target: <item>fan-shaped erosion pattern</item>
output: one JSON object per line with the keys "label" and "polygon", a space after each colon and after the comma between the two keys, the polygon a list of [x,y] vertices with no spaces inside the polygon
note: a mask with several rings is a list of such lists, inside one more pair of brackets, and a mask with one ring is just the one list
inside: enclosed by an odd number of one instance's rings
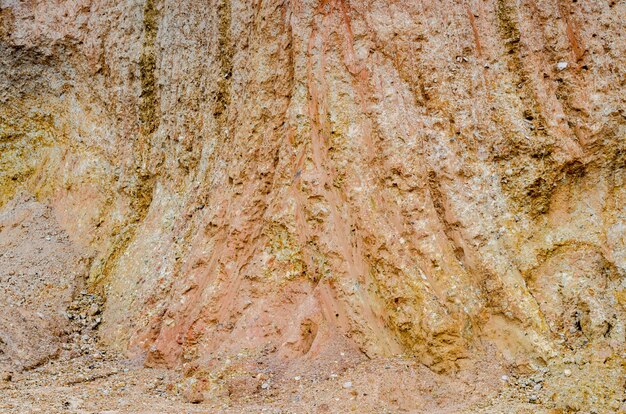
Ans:
{"label": "fan-shaped erosion pattern", "polygon": [[[487,1],[210,0],[206,1],[136,0],[8,1],[0,1],[0,306],[0,365],[6,370],[32,370],[61,355],[71,330],[66,310],[82,294],[105,303],[91,314],[102,349],[117,352],[147,367],[181,373],[180,381],[168,390],[194,402],[240,404],[281,404],[298,412],[403,410],[421,412],[495,412],[518,402],[523,409],[625,411],[626,301],[626,3],[618,1]],[[315,391],[291,400],[285,384],[310,373]],[[342,385],[345,375],[373,379]],[[331,383],[349,397],[336,399]]]}

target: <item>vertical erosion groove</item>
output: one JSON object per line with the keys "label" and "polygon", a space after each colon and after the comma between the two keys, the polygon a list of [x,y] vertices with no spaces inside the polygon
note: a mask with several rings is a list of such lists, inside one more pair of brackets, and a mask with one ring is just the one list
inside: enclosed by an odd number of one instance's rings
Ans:
{"label": "vertical erosion groove", "polygon": [[117,266],[122,255],[134,240],[138,227],[145,218],[152,202],[155,183],[155,176],[146,167],[151,146],[151,139],[160,124],[159,109],[159,101],[156,86],[156,52],[155,45],[158,32],[159,14],[155,0],[147,0],[144,6],[142,51],[139,62],[141,89],[139,100],[139,123],[140,131],[133,149],[135,161],[134,169],[131,173],[134,177],[131,185],[124,190],[128,197],[131,209],[131,213],[124,224],[116,226],[112,229],[111,237],[112,241],[108,250],[101,261],[91,269],[89,280],[93,286],[100,286],[107,281]]}
{"label": "vertical erosion groove", "polygon": [[511,73],[514,86],[521,90],[520,94],[523,104],[523,115],[525,119],[532,122],[534,126],[534,135],[538,137],[546,134],[544,133],[546,122],[539,106],[532,88],[531,82],[521,60],[521,40],[517,14],[517,10],[514,5],[510,4],[510,0],[498,0],[497,9],[498,28],[503,41],[507,56],[508,66]]}
{"label": "vertical erosion groove", "polygon": [[220,71],[217,83],[216,102],[214,112],[218,130],[218,136],[220,136],[227,120],[227,110],[230,103],[230,90],[233,66],[232,62],[234,51],[230,32],[231,28],[231,7],[230,0],[220,0],[217,11],[218,15],[218,37],[218,49],[217,54],[220,65]]}
{"label": "vertical erosion groove", "polygon": [[[510,0],[497,0],[496,10],[498,29],[505,51],[505,57],[510,75],[510,84],[507,92],[514,98],[518,98],[522,117],[528,125],[528,129],[525,133],[511,123],[515,116],[501,110],[497,117],[496,122],[503,125],[503,135],[506,139],[506,153],[496,156],[502,161],[507,162],[518,159],[527,158],[526,164],[534,164],[537,172],[532,174],[526,173],[522,174],[517,178],[506,182],[505,187],[509,193],[516,194],[520,189],[524,190],[517,196],[521,200],[529,196],[531,202],[527,204],[532,216],[536,217],[548,211],[552,186],[543,178],[554,165],[552,154],[555,140],[547,130],[547,124],[532,84],[532,79],[522,61],[522,50],[518,11],[517,6]],[[510,104],[517,106],[514,99]]]}
{"label": "vertical erosion groove", "polygon": [[144,14],[143,27],[144,33],[142,49],[140,60],[140,68],[141,94],[139,106],[139,116],[141,124],[141,131],[143,135],[149,135],[155,132],[159,124],[158,109],[158,102],[155,77],[156,67],[155,45],[158,29],[158,19],[159,15],[155,4],[155,0],[146,0],[144,8]]}

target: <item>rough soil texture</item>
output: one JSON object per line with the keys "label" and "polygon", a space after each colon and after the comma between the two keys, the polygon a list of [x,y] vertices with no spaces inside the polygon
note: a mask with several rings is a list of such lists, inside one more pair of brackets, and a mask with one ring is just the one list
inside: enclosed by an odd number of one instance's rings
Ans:
{"label": "rough soil texture", "polygon": [[61,350],[61,340],[68,327],[66,311],[70,304],[77,282],[81,280],[80,253],[74,249],[67,236],[54,220],[51,209],[29,197],[18,196],[6,206],[0,216],[0,310],[0,371],[31,369],[58,355]]}
{"label": "rough soil texture", "polygon": [[268,0],[250,1],[94,0],[0,1],[0,322],[0,410],[112,412],[255,412],[625,412],[626,403],[626,3],[622,1],[509,0],[427,1]]}

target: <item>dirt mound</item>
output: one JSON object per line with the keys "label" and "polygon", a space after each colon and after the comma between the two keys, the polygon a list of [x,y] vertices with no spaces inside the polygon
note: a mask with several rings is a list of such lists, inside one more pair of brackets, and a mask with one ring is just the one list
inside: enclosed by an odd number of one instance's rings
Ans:
{"label": "dirt mound", "polygon": [[81,255],[69,239],[67,234],[56,221],[52,210],[28,195],[18,195],[0,213],[0,310],[0,371],[20,370],[33,368],[60,354],[63,344],[68,338],[69,321],[67,311],[75,292],[84,280],[85,268]]}

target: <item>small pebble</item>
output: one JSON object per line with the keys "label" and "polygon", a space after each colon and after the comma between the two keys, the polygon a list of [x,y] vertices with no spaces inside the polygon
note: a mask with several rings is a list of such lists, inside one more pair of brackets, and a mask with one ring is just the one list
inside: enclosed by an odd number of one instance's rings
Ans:
{"label": "small pebble", "polygon": [[295,376],[297,377],[294,377],[295,382],[296,381],[300,381],[301,377],[299,376]]}
{"label": "small pebble", "polygon": [[88,313],[90,316],[94,316],[100,312],[99,306],[97,304],[93,303],[90,307],[88,311]]}
{"label": "small pebble", "polygon": [[501,380],[506,382],[507,380],[508,382],[509,378],[507,375],[502,375],[501,378]]}
{"label": "small pebble", "polygon": [[347,389],[352,388],[352,382],[350,381],[348,381],[343,384],[343,388]]}
{"label": "small pebble", "polygon": [[560,71],[565,70],[568,66],[568,62],[564,61],[562,61],[557,63],[557,69]]}
{"label": "small pebble", "polygon": [[269,388],[269,383],[265,382],[263,384],[262,382],[261,388],[264,389],[264,390]]}
{"label": "small pebble", "polygon": [[572,372],[570,369],[565,369],[564,371],[564,375],[567,377],[571,376]]}

